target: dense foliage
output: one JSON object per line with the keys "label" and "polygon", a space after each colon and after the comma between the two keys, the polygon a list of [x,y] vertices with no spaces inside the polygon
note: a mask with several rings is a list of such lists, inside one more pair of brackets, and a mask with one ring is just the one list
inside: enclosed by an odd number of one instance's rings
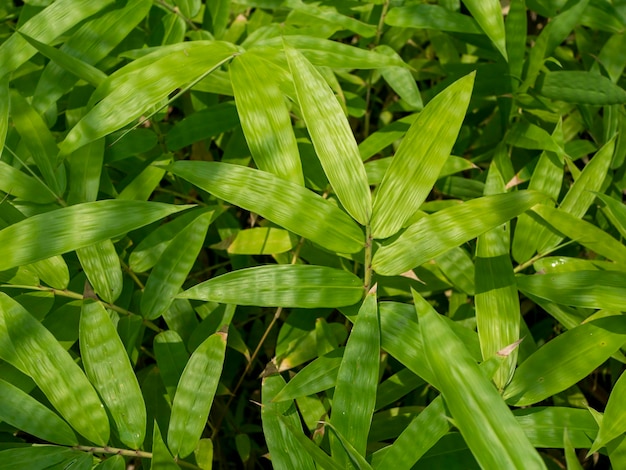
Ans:
{"label": "dense foliage", "polygon": [[0,469],[249,468],[306,469],[626,468],[626,349],[626,205],[626,112],[626,0],[338,0],[34,0],[19,2],[0,0],[0,293]]}

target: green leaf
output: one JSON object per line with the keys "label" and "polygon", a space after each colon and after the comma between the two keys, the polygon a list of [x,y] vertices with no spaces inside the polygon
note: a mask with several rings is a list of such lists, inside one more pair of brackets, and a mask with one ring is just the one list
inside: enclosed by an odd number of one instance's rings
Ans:
{"label": "green leaf", "polygon": [[103,160],[104,158],[104,139],[100,139],[90,143],[67,157],[66,162],[69,167],[69,193],[67,197],[68,204],[74,204],[86,202],[92,202],[96,200],[98,195]]}
{"label": "green leaf", "polygon": [[0,148],[4,149],[7,133],[9,128],[10,106],[10,90],[9,85],[10,79],[10,75],[5,75],[0,78]]}
{"label": "green leaf", "polygon": [[45,441],[70,446],[77,445],[78,441],[68,424],[56,414],[23,391],[10,383],[0,379],[0,420],[16,428]]}
{"label": "green leaf", "polygon": [[155,419],[153,433],[153,438],[152,459],[150,462],[150,468],[156,470],[180,470],[180,469],[163,440],[159,426]]}
{"label": "green leaf", "polygon": [[[112,3],[114,0],[106,0],[95,2],[88,0],[60,0],[53,3],[42,11],[32,17],[20,27],[19,31],[39,41],[47,44],[70,29],[77,24],[95,14]],[[38,51],[33,47],[18,33],[13,33],[0,47],[0,68],[3,76],[12,72],[31,58]]]}
{"label": "green leaf", "polygon": [[259,169],[272,173],[286,180],[303,186],[304,182],[298,148],[290,117],[289,110],[272,66],[260,57],[249,52],[235,58],[229,68],[237,108],[245,137],[256,165]]}
{"label": "green leaf", "polygon": [[288,382],[286,386],[277,393],[273,399],[274,402],[292,400],[299,397],[311,395],[335,387],[337,376],[344,352],[344,348],[338,348],[314,360],[300,371]]}
{"label": "green leaf", "polygon": [[[74,59],[93,66],[103,59],[129,34],[146,15],[153,3],[149,0],[131,0],[122,8],[116,9],[95,17],[81,25],[61,47],[59,51],[74,58]],[[52,60],[44,70],[37,84],[33,98],[33,105],[38,111],[43,112],[50,108],[56,100],[72,89],[77,82],[79,78]]]}
{"label": "green leaf", "polygon": [[297,11],[340,27],[343,29],[347,29],[359,35],[367,38],[372,37],[376,34],[376,29],[374,25],[361,22],[352,17],[341,14],[334,8],[321,8],[313,4],[306,4],[299,0],[289,0],[285,3],[290,7]]}
{"label": "green leaf", "polygon": [[43,446],[33,445],[34,446],[21,447],[0,451],[0,459],[2,463],[0,467],[3,470],[18,470],[27,468],[30,470],[42,470],[52,468],[60,464],[70,456],[82,454],[71,449],[64,447],[44,445]]}
{"label": "green leaf", "polygon": [[11,115],[16,129],[30,153],[45,182],[58,199],[64,189],[61,173],[64,169],[60,166],[57,172],[57,159],[58,149],[54,138],[42,118],[28,103],[17,90],[11,90],[10,94],[11,100]]}
{"label": "green leaf", "polygon": [[95,467],[96,470],[124,470],[126,467],[124,458],[120,455],[115,455],[108,457]]}
{"label": "green leaf", "polygon": [[[404,67],[395,66],[382,69],[381,72],[385,80],[394,91],[398,94],[401,99],[413,109],[421,111],[424,106],[417,84],[410,70]],[[374,50],[379,53],[401,59],[401,58],[391,47],[384,45],[379,45]]]}
{"label": "green leaf", "polygon": [[374,203],[372,221],[372,237],[377,238],[386,238],[396,233],[419,208],[429,194],[443,167],[460,130],[471,95],[475,74],[471,73],[451,85],[429,102],[408,131],[396,153],[377,191]]}
{"label": "green leaf", "polygon": [[626,391],[626,376],[623,372],[613,387],[609,397],[599,429],[598,434],[588,454],[596,452],[601,448],[614,439],[626,432],[626,409],[624,406],[624,398]]}
{"label": "green leaf", "polygon": [[364,235],[360,228],[342,211],[333,204],[305,188],[288,182],[269,173],[241,166],[218,162],[179,161],[169,167],[170,171],[202,189],[244,209],[254,212],[271,221],[332,251],[354,253],[360,251],[364,245]]}
{"label": "green leaf", "polygon": [[543,205],[536,205],[532,210],[537,214],[559,233],[577,242],[598,254],[619,263],[626,264],[626,247],[617,240],[604,231],[592,224],[583,220],[577,218],[562,210]]}
{"label": "green leaf", "polygon": [[626,91],[603,76],[595,73],[584,71],[557,71],[548,73],[541,77],[538,83],[538,90],[541,95],[553,99],[571,103],[593,105],[597,106],[601,105],[622,104],[626,103]]}
{"label": "green leaf", "polygon": [[0,190],[4,192],[29,201],[41,204],[51,203],[57,201],[57,196],[40,180],[26,174],[2,161],[0,161]]}
{"label": "green leaf", "polygon": [[144,238],[141,241],[131,254],[129,260],[129,265],[132,270],[136,272],[145,272],[155,265],[176,235],[197,218],[208,211],[215,211],[216,217],[222,212],[215,206],[209,206],[207,207],[197,208],[187,211],[183,214],[172,221],[158,227]]}
{"label": "green leaf", "polygon": [[233,254],[247,254],[254,255],[283,253],[292,249],[297,243],[297,238],[285,230],[272,227],[257,227],[239,231],[234,239],[227,249],[228,253]]}
{"label": "green leaf", "polygon": [[110,303],[114,303],[122,292],[123,280],[119,257],[111,240],[105,240],[95,244],[76,250],[77,255],[85,273],[96,294],[105,301]]}
{"label": "green leaf", "polygon": [[463,2],[481,28],[505,59],[508,59],[506,47],[506,39],[504,22],[502,14],[502,7],[499,0],[463,0]]}
{"label": "green leaf", "polygon": [[[383,246],[374,254],[372,268],[381,275],[396,275],[407,271],[426,262],[452,248],[468,241],[491,229],[503,224],[545,198],[541,193],[530,191],[519,191],[515,193],[482,197],[440,211],[432,215],[423,217],[399,236],[394,242]],[[417,245],[420,250],[414,250]]]}
{"label": "green leaf", "polygon": [[153,192],[158,187],[160,182],[165,174],[165,169],[158,165],[168,165],[171,161],[171,154],[164,154],[157,158],[144,168],[120,193],[117,198],[128,200],[148,200]]}
{"label": "green leaf", "polygon": [[169,308],[174,298],[179,291],[192,268],[201,249],[209,226],[213,218],[214,212],[205,212],[188,225],[175,237],[164,251],[151,273],[146,283],[141,301],[141,311],[144,317],[151,320],[159,317]]}
{"label": "green leaf", "polygon": [[[175,90],[190,83],[232,57],[236,50],[234,46],[227,43],[207,41],[186,42],[184,47],[150,61],[142,61],[139,65],[132,63],[114,73],[93,94],[102,98],[71,130],[59,147],[64,156],[93,141],[105,136],[125,126],[141,116],[151,107],[159,103]],[[160,77],[154,81],[153,77]]]}
{"label": "green leaf", "polygon": [[36,320],[19,304],[5,294],[0,292],[0,311],[16,355],[34,381],[61,415],[76,431],[95,444],[107,445],[109,437],[109,424],[107,416],[98,396],[82,371],[69,354],[57,341],[51,333]]}
{"label": "green leaf", "polygon": [[294,49],[287,47],[285,52],[293,78],[299,104],[314,147],[325,173],[339,200],[350,215],[362,225],[367,225],[371,215],[371,196],[366,175],[352,131],[340,105],[329,86],[318,71],[304,56]]}
{"label": "green leaf", "polygon": [[[92,244],[119,236],[172,214],[186,209],[191,206],[174,206],[161,203],[113,200],[104,200],[79,204],[34,216],[0,230],[0,271],[27,264],[56,255],[83,248]],[[45,233],[46,244],[40,243],[40,236]]]}
{"label": "green leaf", "polygon": [[385,24],[406,28],[431,29],[450,32],[454,32],[474,34],[481,34],[482,32],[478,25],[471,17],[454,12],[438,5],[431,5],[421,4],[402,7],[392,8],[388,13],[385,19]]}
{"label": "green leaf", "polygon": [[626,207],[622,202],[601,193],[594,194],[605,204],[604,211],[611,222],[619,232],[622,237],[626,238]]}
{"label": "green leaf", "polygon": [[580,271],[530,275],[517,277],[517,285],[521,291],[562,305],[566,305],[589,308],[601,308],[619,310],[626,310],[626,300],[623,289],[626,284],[626,272],[587,270],[589,271]]}
{"label": "green leaf", "polygon": [[356,304],[363,295],[363,285],[361,279],[348,272],[322,266],[304,265],[267,265],[233,271],[201,283],[181,293],[177,297],[217,302],[244,305],[273,306],[308,308],[325,307],[335,307]]}
{"label": "green leaf", "polygon": [[20,33],[30,45],[37,49],[40,53],[56,63],[60,66],[80,79],[84,80],[91,85],[96,87],[106,79],[107,75],[103,72],[89,64],[79,59],[60,50],[40,42],[30,37],[23,33]]}
{"label": "green leaf", "polygon": [[512,380],[504,392],[503,398],[515,406],[526,406],[536,403],[570,387],[588,375],[619,349],[626,341],[626,318],[620,315],[603,318],[579,325],[558,336],[539,349],[519,366]]}
{"label": "green leaf", "polygon": [[532,407],[514,410],[513,412],[519,424],[535,447],[546,448],[563,448],[563,430],[567,427],[572,444],[577,448],[587,448],[591,445],[591,441],[598,431],[598,427],[589,410],[551,406],[547,407]]}
{"label": "green leaf", "polygon": [[81,354],[86,374],[99,393],[112,418],[120,440],[126,445],[134,449],[140,449],[144,441],[146,430],[146,409],[141,391],[124,346],[107,312],[100,303],[87,299],[82,305],[79,332]]}
{"label": "green leaf", "polygon": [[270,363],[267,368],[270,374],[263,376],[261,394],[262,400],[261,415],[264,435],[272,461],[272,466],[277,469],[315,469],[315,465],[309,453],[311,450],[301,444],[302,438],[297,435],[302,434],[300,419],[292,401],[284,402],[274,402],[274,397],[285,385],[285,380],[278,374],[274,364]]}
{"label": "green leaf", "polygon": [[[357,316],[354,326],[348,339],[341,364],[339,368],[332,405],[331,422],[337,432],[341,433],[354,447],[361,456],[365,457],[367,440],[374,410],[379,373],[380,347],[380,334],[377,302],[375,292],[370,292],[365,298]],[[349,459],[343,451],[343,446],[335,439],[331,439],[331,449],[334,458],[346,465]]]}
{"label": "green leaf", "polygon": [[413,296],[420,323],[426,358],[436,378],[436,385],[439,389],[455,423],[473,454],[483,468],[546,468],[543,461],[526,436],[495,388],[479,369],[462,342],[424,299],[413,290]]}
{"label": "green leaf", "polygon": [[[476,287],[475,304],[477,328],[484,360],[494,356],[501,350],[519,339],[521,318],[519,298],[509,252],[510,242],[510,227],[508,223],[488,231],[478,237],[476,248],[476,258],[475,281]],[[502,390],[512,377],[517,363],[517,349],[514,349],[494,375],[494,381],[499,390]],[[505,191],[505,183],[496,165],[492,163],[489,170],[485,193],[497,194]]]}
{"label": "green leaf", "polygon": [[183,458],[191,454],[198,445],[208,417],[222,370],[226,346],[227,334],[223,332],[218,332],[208,337],[192,354],[181,376],[173,402],[167,440],[170,449],[174,455]]}
{"label": "green leaf", "polygon": [[189,355],[180,336],[174,330],[166,330],[155,336],[153,348],[160,374],[170,399],[173,400],[175,395],[177,385],[184,370],[184,366],[189,360]]}

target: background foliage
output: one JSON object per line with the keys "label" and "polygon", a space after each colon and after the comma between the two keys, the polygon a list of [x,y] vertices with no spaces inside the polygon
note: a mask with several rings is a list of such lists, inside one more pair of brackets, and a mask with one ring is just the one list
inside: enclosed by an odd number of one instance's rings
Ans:
{"label": "background foliage", "polygon": [[305,1],[301,0],[35,0],[16,2],[0,1],[0,192],[0,468],[38,469],[211,468],[626,468],[625,434],[626,254],[624,68],[626,64],[626,3],[622,0],[440,0]]}

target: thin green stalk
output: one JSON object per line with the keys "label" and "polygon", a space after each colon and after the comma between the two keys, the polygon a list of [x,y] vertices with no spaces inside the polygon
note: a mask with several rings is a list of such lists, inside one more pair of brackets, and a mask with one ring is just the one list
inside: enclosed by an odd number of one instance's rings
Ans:
{"label": "thin green stalk", "polygon": [[[116,448],[107,446],[103,447],[97,447],[79,445],[73,447],[73,449],[85,452],[97,454],[109,454],[148,459],[153,459],[153,453],[144,451]],[[197,470],[202,470],[201,467],[192,464],[181,460],[177,460],[177,464],[182,467]]]}

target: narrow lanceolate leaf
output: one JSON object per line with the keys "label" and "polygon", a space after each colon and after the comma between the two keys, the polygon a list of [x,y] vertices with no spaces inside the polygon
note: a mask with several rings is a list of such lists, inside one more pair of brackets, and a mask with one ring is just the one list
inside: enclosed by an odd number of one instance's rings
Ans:
{"label": "narrow lanceolate leaf", "polygon": [[[96,91],[103,98],[72,129],[60,145],[62,154],[68,154],[92,141],[105,136],[123,127],[144,114],[150,107],[158,104],[176,89],[189,84],[229,58],[236,52],[235,46],[227,43],[210,41],[192,41],[184,48],[176,49],[165,55],[148,62],[142,61],[139,68],[132,63],[110,76]],[[153,79],[159,77],[158,81]]]}
{"label": "narrow lanceolate leaf", "polygon": [[152,459],[150,468],[154,470],[180,470],[163,439],[158,423],[155,420],[154,424],[153,437]]}
{"label": "narrow lanceolate leaf", "polygon": [[93,443],[100,445],[107,445],[109,437],[109,422],[103,406],[94,389],[85,375],[69,354],[46,328],[19,304],[5,294],[0,292],[0,311],[7,329],[8,334],[18,359],[25,367],[28,373],[50,402],[67,422],[79,433]]}
{"label": "narrow lanceolate leaf", "polygon": [[503,398],[515,406],[525,406],[534,404],[570,387],[591,373],[619,349],[626,341],[626,316],[616,315],[588,322],[571,329],[545,344],[519,366],[511,382],[504,392]]}
{"label": "narrow lanceolate leaf", "polygon": [[296,398],[311,395],[326,390],[335,386],[340,365],[342,361],[344,350],[343,348],[338,348],[323,356],[320,356],[305,367],[289,381],[285,387],[277,393],[273,400],[277,402],[280,401],[292,400]]}
{"label": "narrow lanceolate leaf", "polygon": [[579,104],[595,105],[599,106],[603,105],[622,104],[626,103],[626,91],[609,79],[599,74],[586,71],[557,71],[548,73],[541,78],[538,84],[538,89],[541,95],[554,99]]}
{"label": "narrow lanceolate leaf", "polygon": [[82,453],[69,448],[57,446],[45,445],[33,445],[25,447],[10,448],[0,452],[0,459],[8,464],[5,468],[14,469],[28,468],[31,470],[42,470],[56,467],[59,468],[64,468],[63,461],[75,455],[81,455]]}
{"label": "narrow lanceolate leaf", "polygon": [[189,359],[189,355],[181,338],[174,330],[167,330],[160,333],[155,337],[153,348],[159,370],[159,373],[168,393],[171,401],[174,398],[177,385],[179,381],[185,366]]}
{"label": "narrow lanceolate leaf", "polygon": [[562,210],[553,208],[545,205],[538,205],[531,209],[542,217],[546,222],[560,233],[588,248],[598,254],[614,261],[621,263],[626,264],[626,247],[617,240],[604,231],[592,224],[576,217]]}
{"label": "narrow lanceolate leaf", "polygon": [[[191,206],[175,206],[161,203],[132,201],[105,200],[75,205],[34,216],[9,226],[0,231],[0,271],[23,265],[88,246],[101,241],[113,238],[187,208]],[[46,244],[40,243],[41,233],[46,235]]]}
{"label": "narrow lanceolate leaf", "polygon": [[[35,15],[20,27],[21,32],[44,43],[48,43],[67,31],[75,25],[98,12],[113,2],[113,0],[106,0],[95,2],[88,0],[60,0],[53,3],[42,11]],[[25,62],[38,51],[19,34],[14,32],[0,47],[0,72],[3,76],[12,72]]]}
{"label": "narrow lanceolate leaf", "polygon": [[499,0],[463,0],[463,2],[482,29],[505,59],[507,59],[506,41],[505,28],[502,13],[502,7]]}
{"label": "narrow lanceolate leaf", "polygon": [[[43,179],[52,192],[58,196],[62,193],[63,187],[59,179],[56,162],[58,151],[55,140],[42,118],[28,103],[24,97],[16,90],[11,90],[11,115],[16,129],[20,135],[42,175]],[[60,167],[60,171],[64,170]]]}
{"label": "narrow lanceolate leaf", "polygon": [[230,244],[227,249],[228,253],[233,254],[248,254],[252,255],[284,253],[292,249],[298,242],[297,237],[285,230],[273,227],[253,227],[255,228],[246,229],[238,232],[234,240]]}
{"label": "narrow lanceolate leaf", "polygon": [[433,446],[445,435],[449,432],[451,424],[447,416],[443,399],[441,395],[432,401],[404,430],[391,446],[384,448],[380,454],[375,453],[372,458],[372,468],[384,470],[388,468],[403,469],[409,469]]}
{"label": "narrow lanceolate leaf", "polygon": [[269,173],[241,166],[218,162],[178,161],[169,167],[170,171],[206,191],[228,202],[255,213],[273,222],[330,250],[343,253],[356,253],[364,247],[364,236],[362,230],[347,214],[325,199],[303,187],[286,181]]}
{"label": "narrow lanceolate leaf", "polygon": [[76,250],[77,255],[85,273],[96,294],[102,299],[110,303],[114,303],[122,292],[123,283],[123,279],[119,257],[111,240],[105,240],[95,244]]}
{"label": "narrow lanceolate leaf", "polygon": [[426,216],[410,227],[394,242],[380,248],[373,257],[373,269],[381,275],[395,275],[403,273],[420,265],[452,248],[468,241],[489,230],[510,220],[545,198],[541,193],[530,191],[519,191],[515,193],[481,197],[440,211],[432,215]]}
{"label": "narrow lanceolate leaf", "polygon": [[475,458],[483,468],[507,468],[542,469],[546,468],[541,458],[528,439],[497,391],[481,371],[461,340],[453,333],[437,312],[418,294],[413,291],[413,296],[421,327],[421,334],[427,360],[436,377],[436,383],[450,412],[456,426],[460,431]]}
{"label": "narrow lanceolate leaf", "polygon": [[157,228],[142,240],[131,254],[129,260],[129,265],[132,270],[136,272],[144,272],[156,265],[162,254],[176,236],[187,226],[204,213],[210,211],[215,214],[217,208],[215,206],[192,209],[186,212],[172,221],[162,225]]}
{"label": "narrow lanceolate leaf", "polygon": [[592,271],[580,271],[530,275],[517,277],[517,283],[520,291],[560,304],[588,308],[600,308],[620,310],[626,310],[626,298],[623,290],[626,285],[626,273],[615,271]]}
{"label": "narrow lanceolate leaf", "polygon": [[301,444],[299,434],[306,438],[303,434],[301,422],[297,411],[292,401],[278,402],[273,401],[276,394],[285,386],[285,382],[274,366],[271,374],[263,378],[261,394],[262,400],[261,414],[263,431],[272,462],[272,466],[278,470],[296,469],[311,470],[316,468],[311,457],[305,447]]}
{"label": "narrow lanceolate leaf", "polygon": [[615,384],[609,397],[596,439],[593,444],[592,448],[589,450],[589,454],[594,453],[609,442],[626,432],[626,406],[624,406],[624,398],[626,395],[626,374],[622,373],[620,377]]}
{"label": "narrow lanceolate leaf", "polygon": [[0,191],[18,197],[27,201],[43,204],[55,202],[57,197],[42,181],[31,176],[18,169],[11,166],[4,162],[0,161]]}
{"label": "narrow lanceolate leaf", "polygon": [[[376,399],[376,393],[379,374],[380,348],[380,331],[376,295],[374,291],[366,296],[360,309],[354,326],[349,337],[339,370],[332,403],[331,422],[334,427],[355,449],[361,456],[365,457],[367,441]],[[338,440],[331,438],[331,449],[334,458],[344,465],[349,464],[349,459]]]}
{"label": "narrow lanceolate leaf", "polygon": [[6,75],[0,79],[0,148],[4,149],[7,134],[9,127],[10,99],[10,87],[9,89],[10,76]]}
{"label": "narrow lanceolate leaf", "polygon": [[56,414],[23,391],[10,383],[0,379],[0,420],[18,429],[48,442],[70,446],[77,445],[78,441],[75,435],[67,423]]}
{"label": "narrow lanceolate leaf", "polygon": [[[578,218],[582,218],[585,214],[595,198],[594,191],[599,191],[605,178],[613,156],[615,147],[615,139],[613,138],[601,148],[586,166],[572,185],[559,206],[560,209]],[[544,237],[543,243],[540,244],[538,251],[543,253],[557,245],[563,238],[554,234]]]}
{"label": "narrow lanceolate leaf", "polygon": [[179,291],[188,275],[204,242],[208,227],[213,217],[213,212],[207,212],[199,217],[181,231],[172,241],[160,257],[147,280],[141,301],[141,311],[144,318],[154,319],[163,314],[170,306],[175,296]]}
{"label": "narrow lanceolate leaf", "polygon": [[454,145],[466,112],[473,88],[475,73],[471,73],[451,85],[429,102],[408,131],[391,163],[377,191],[374,203],[372,222],[372,237],[377,238],[386,238],[396,233],[419,208],[430,192]]}
{"label": "narrow lanceolate leaf", "polygon": [[402,7],[392,8],[387,15],[385,19],[385,23],[390,25],[408,28],[429,29],[434,29],[444,31],[474,34],[481,34],[481,30],[477,23],[470,17],[447,9],[438,5],[419,4]]}
{"label": "narrow lanceolate leaf", "polygon": [[[71,56],[80,61],[93,66],[107,56],[135,27],[146,15],[152,5],[151,0],[130,0],[123,8],[119,8],[98,16],[82,24],[61,47],[59,51]],[[42,113],[75,85],[79,78],[63,67],[62,64],[50,61],[44,70],[37,84],[33,97],[33,107]]]}
{"label": "narrow lanceolate leaf", "polygon": [[609,196],[597,192],[596,195],[605,205],[603,210],[607,217],[623,238],[626,238],[626,206],[620,201]]}
{"label": "narrow lanceolate leaf", "polygon": [[[519,340],[521,318],[518,293],[509,252],[510,242],[510,225],[506,223],[479,236],[477,241],[475,279],[476,290],[475,303],[477,327],[483,359],[492,357],[503,348]],[[501,390],[511,379],[517,363],[517,348],[505,360],[494,376],[495,385]],[[504,192],[505,183],[496,166],[492,163],[489,171],[485,193],[493,193]]]}
{"label": "narrow lanceolate leaf", "polygon": [[235,58],[229,68],[233,90],[242,128],[252,155],[257,167],[299,185],[304,185],[301,163],[297,144],[285,98],[279,87],[278,81],[274,78],[272,67],[263,58],[247,52]]}
{"label": "narrow lanceolate leaf", "polygon": [[69,167],[69,192],[67,198],[68,204],[73,204],[96,201],[98,195],[102,165],[104,157],[105,143],[104,138],[94,141],[68,156],[66,163]]}
{"label": "narrow lanceolate leaf", "polygon": [[285,52],[293,78],[300,108],[314,147],[325,173],[339,200],[350,215],[362,225],[368,224],[371,213],[371,196],[367,178],[353,133],[337,99],[324,79],[311,63],[299,52],[291,48],[285,48]]}
{"label": "narrow lanceolate leaf", "polygon": [[173,403],[167,439],[168,445],[173,454],[183,458],[191,454],[198,444],[206,424],[223,366],[226,345],[227,333],[219,332],[210,336],[194,351],[181,376]]}
{"label": "narrow lanceolate leaf", "polygon": [[282,307],[314,308],[319,307],[334,307],[352,305],[358,302],[363,294],[363,285],[361,279],[348,272],[328,267],[308,265],[267,265],[230,272],[199,284],[178,295],[179,298],[186,298],[230,304]]}
{"label": "narrow lanceolate leaf", "polygon": [[143,443],[146,431],[146,409],[142,394],[125,348],[107,312],[99,302],[88,299],[84,301],[82,308],[79,329],[80,349],[85,370],[88,377],[97,390],[109,412],[121,441],[132,449],[139,449]]}
{"label": "narrow lanceolate leaf", "polygon": [[[422,100],[417,84],[410,70],[404,67],[396,66],[382,69],[383,78],[405,103],[415,110],[422,110],[424,106]],[[384,45],[380,45],[375,48],[376,52],[392,57],[401,58],[391,47]]]}

